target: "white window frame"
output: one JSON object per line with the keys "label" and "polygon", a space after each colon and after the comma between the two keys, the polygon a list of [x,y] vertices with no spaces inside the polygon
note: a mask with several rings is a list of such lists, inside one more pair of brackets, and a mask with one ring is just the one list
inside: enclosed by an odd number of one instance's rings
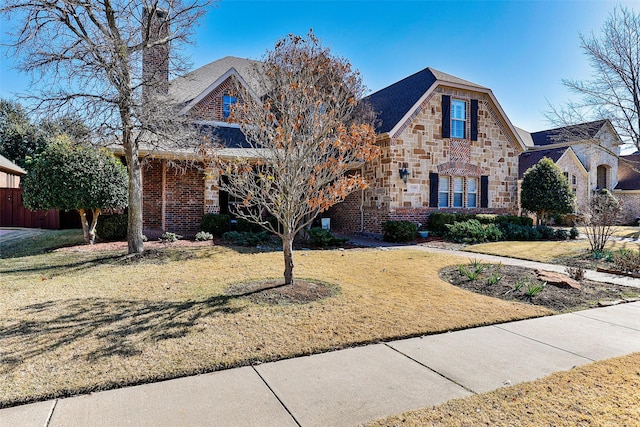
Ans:
{"label": "white window frame", "polygon": [[[477,200],[478,200],[478,177],[468,177],[466,181],[467,185],[467,208],[477,208],[478,206]],[[474,184],[474,189],[470,184],[472,181]],[[473,195],[473,203],[470,203],[472,197]]]}
{"label": "white window frame", "polygon": [[223,111],[223,118],[227,118],[230,116],[231,110],[231,106],[237,102],[237,97],[229,95],[223,95],[223,103],[222,107]]}
{"label": "white window frame", "polygon": [[466,135],[466,110],[467,102],[460,100],[451,100],[450,115],[451,120],[451,124],[450,128],[451,138],[464,139]]}
{"label": "white window frame", "polygon": [[[450,183],[451,181],[449,176],[440,176],[438,183],[438,206],[441,208],[448,208],[450,204],[449,202],[450,190]],[[446,200],[446,204],[443,203],[443,197],[446,193],[446,197],[444,200]],[[446,182],[446,185],[443,184]]]}
{"label": "white window frame", "polygon": [[452,180],[452,187],[453,199],[452,208],[464,208],[465,202],[465,196],[464,192],[465,184],[465,178],[460,176],[454,176]]}

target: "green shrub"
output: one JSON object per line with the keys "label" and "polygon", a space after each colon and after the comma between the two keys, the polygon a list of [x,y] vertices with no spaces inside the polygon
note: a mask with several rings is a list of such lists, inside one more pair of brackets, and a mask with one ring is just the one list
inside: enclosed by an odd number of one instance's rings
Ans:
{"label": "green shrub", "polygon": [[270,238],[270,233],[265,230],[257,233],[245,232],[231,231],[227,232],[222,235],[222,239],[226,241],[242,246],[256,246],[268,242]]}
{"label": "green shrub", "polygon": [[195,240],[198,241],[206,241],[211,240],[213,239],[213,235],[211,233],[204,231],[199,231],[195,236]]}
{"label": "green shrub", "polygon": [[568,238],[568,232],[564,229],[556,229],[554,234],[554,238],[557,240],[567,240]]}
{"label": "green shrub", "polygon": [[533,219],[529,217],[523,216],[508,216],[500,215],[495,218],[494,222],[497,224],[501,224],[505,223],[518,225],[523,226],[533,226]]}
{"label": "green shrub", "polygon": [[107,241],[114,241],[126,239],[127,235],[128,220],[128,216],[125,212],[121,214],[100,215],[96,226],[96,233],[100,239]]}
{"label": "green shrub", "polygon": [[457,222],[462,222],[470,220],[468,219],[473,219],[475,215],[471,214],[438,212],[436,212],[429,215],[427,222],[428,229],[433,232],[437,234],[445,234],[448,230],[446,226],[453,224]]}
{"label": "green shrub", "polygon": [[528,225],[522,225],[514,223],[504,222],[500,222],[498,226],[502,233],[503,240],[516,241],[524,241],[537,240],[541,237],[536,228]]}
{"label": "green shrub", "polygon": [[311,228],[306,231],[309,237],[309,241],[312,246],[317,247],[323,248],[341,246],[349,240],[346,238],[337,238],[328,230],[320,228]]}
{"label": "green shrub", "polygon": [[225,233],[230,230],[230,216],[226,214],[205,214],[201,221],[201,230],[210,233],[215,237],[220,237]]}
{"label": "green shrub", "polygon": [[478,220],[481,224],[491,224],[496,223],[496,218],[497,220],[498,215],[492,214],[476,214],[474,219]]}
{"label": "green shrub", "polygon": [[402,220],[398,221],[387,221],[382,224],[383,236],[383,240],[390,242],[409,242],[414,240],[417,236],[417,228],[416,224],[406,220]]}
{"label": "green shrub", "polygon": [[541,226],[537,226],[537,230],[540,235],[540,239],[545,240],[553,240],[555,237],[555,230],[551,227],[543,225],[539,225]]}
{"label": "green shrub", "polygon": [[572,227],[569,232],[569,237],[571,240],[575,240],[579,235],[579,232],[577,228],[576,227]]}
{"label": "green shrub", "polygon": [[473,243],[479,243],[489,241],[499,241],[502,237],[502,233],[495,224],[482,225],[478,220],[472,219],[464,222],[457,222],[453,224],[447,224],[446,226],[448,230],[446,237],[454,242]]}
{"label": "green shrub", "polygon": [[238,218],[236,224],[235,230],[239,232],[259,233],[265,230],[261,225],[255,223],[242,218]]}

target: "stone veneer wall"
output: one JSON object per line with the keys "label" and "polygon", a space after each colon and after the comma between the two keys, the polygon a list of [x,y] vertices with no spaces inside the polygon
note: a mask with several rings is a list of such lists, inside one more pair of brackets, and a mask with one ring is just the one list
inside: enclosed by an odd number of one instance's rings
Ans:
{"label": "stone veneer wall", "polygon": [[640,190],[618,190],[613,193],[622,204],[622,210],[620,218],[620,222],[623,224],[634,225],[638,225],[636,218],[640,217]]}
{"label": "stone veneer wall", "polygon": [[[576,213],[583,213],[588,206],[590,198],[589,181],[589,176],[584,169],[577,164],[572,159],[568,153],[564,153],[566,154],[558,160],[557,165],[563,172],[567,172],[570,186],[576,195]],[[572,176],[576,176],[577,184],[573,185],[572,180]]]}
{"label": "stone veneer wall", "polygon": [[[439,86],[413,113],[409,121],[394,135],[378,141],[382,151],[381,156],[364,166],[364,175],[371,183],[364,196],[364,232],[381,232],[380,224],[387,220],[407,219],[416,222],[425,222],[429,214],[436,211],[517,214],[519,204],[517,187],[518,157],[522,149],[488,96],[481,93]],[[441,173],[440,175],[475,177],[486,174],[489,178],[488,194],[489,200],[488,208],[462,209],[447,208],[443,210],[429,205],[429,172]],[[441,98],[444,93],[455,99],[464,100],[469,105],[471,99],[479,99],[478,124],[478,141],[441,138],[442,117]],[[341,210],[355,214],[354,200],[348,200],[333,208],[335,212]],[[406,185],[400,178],[398,171],[405,163],[411,174]],[[467,120],[466,136],[470,134],[470,120]],[[347,231],[359,231],[359,213],[358,209],[358,227]],[[344,217],[347,213],[333,213],[337,217]],[[346,220],[340,219],[337,224],[347,224]],[[478,206],[480,201],[480,192],[478,192]]]}

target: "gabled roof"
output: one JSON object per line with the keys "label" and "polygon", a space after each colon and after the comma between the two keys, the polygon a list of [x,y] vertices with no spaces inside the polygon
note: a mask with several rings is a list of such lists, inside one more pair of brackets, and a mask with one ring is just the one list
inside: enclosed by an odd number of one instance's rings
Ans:
{"label": "gabled roof", "polygon": [[378,114],[377,118],[376,129],[377,133],[385,133],[390,131],[405,115],[437,80],[438,81],[460,85],[464,85],[484,90],[487,90],[487,88],[428,67],[420,71],[374,93],[364,99],[369,102],[373,109]]}
{"label": "gabled roof", "polygon": [[24,175],[27,173],[24,169],[12,162],[8,159],[1,155],[0,156],[0,171],[15,175]]}
{"label": "gabled roof", "polygon": [[238,126],[236,126],[225,124],[210,124],[199,124],[199,130],[200,134],[207,137],[215,144],[219,144],[226,148],[251,148],[251,145],[247,141],[245,136]]}
{"label": "gabled roof", "polygon": [[621,156],[618,165],[618,183],[615,189],[618,190],[640,190],[640,152],[626,156]]}
{"label": "gabled roof", "polygon": [[607,120],[599,120],[590,122],[535,132],[530,134],[534,144],[540,146],[575,141],[584,140],[594,138],[597,134],[607,122]]}
{"label": "gabled roof", "polygon": [[560,159],[569,148],[570,147],[562,147],[553,149],[545,150],[527,151],[519,155],[519,167],[518,171],[519,179],[522,179],[526,171],[530,168],[536,164],[545,157],[549,158],[555,163]]}
{"label": "gabled roof", "polygon": [[192,101],[204,92],[230,70],[234,69],[241,78],[254,90],[260,86],[253,72],[254,68],[261,62],[253,60],[230,56],[214,61],[199,68],[185,75],[172,80],[169,85],[169,95],[179,104],[187,104]]}

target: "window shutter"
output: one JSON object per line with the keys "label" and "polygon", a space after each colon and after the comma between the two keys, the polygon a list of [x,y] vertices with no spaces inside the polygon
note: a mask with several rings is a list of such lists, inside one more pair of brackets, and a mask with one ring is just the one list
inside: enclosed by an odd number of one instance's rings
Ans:
{"label": "window shutter", "polygon": [[483,208],[487,208],[488,206],[488,176],[481,176],[480,185],[480,189],[481,193],[480,198],[480,207]]}
{"label": "window shutter", "polygon": [[472,99],[471,102],[471,141],[478,141],[478,109],[479,105],[477,99]]}
{"label": "window shutter", "polygon": [[451,105],[450,96],[446,95],[442,95],[442,138],[450,138],[451,130],[450,103]]}
{"label": "window shutter", "polygon": [[438,207],[438,179],[439,175],[436,173],[429,173],[429,207]]}

